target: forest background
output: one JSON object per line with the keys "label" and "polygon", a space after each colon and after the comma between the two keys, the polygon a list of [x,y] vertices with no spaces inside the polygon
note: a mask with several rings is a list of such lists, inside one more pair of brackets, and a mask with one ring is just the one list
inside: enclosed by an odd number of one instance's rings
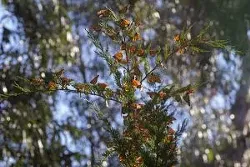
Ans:
{"label": "forest background", "polygon": [[[249,40],[250,36],[250,2],[246,0],[235,1],[231,0],[206,1],[190,0],[132,0],[126,1],[112,0],[87,0],[83,1],[73,0],[39,0],[2,0],[0,10],[0,93],[7,93],[13,90],[13,82],[17,76],[42,76],[51,71],[65,69],[66,76],[80,82],[89,82],[95,75],[99,74],[102,81],[110,77],[107,68],[102,60],[96,56],[94,46],[90,41],[86,30],[97,22],[96,12],[103,8],[108,7],[115,11],[129,4],[131,14],[143,23],[145,31],[142,37],[146,40],[153,41],[152,45],[159,45],[163,47],[186,27],[193,25],[190,37],[196,34],[209,24],[210,29],[207,35],[217,39],[225,39],[229,41],[228,48],[233,46],[242,52],[242,55],[215,49],[213,51],[196,55],[187,55],[173,58],[165,65],[169,69],[164,81],[168,83],[179,83],[185,85],[199,81],[208,81],[208,83],[198,89],[191,97],[191,107],[176,104],[176,118],[189,120],[187,128],[181,139],[179,157],[181,166],[249,166],[250,162],[249,138],[250,102]],[[2,166],[8,166],[17,162],[29,164],[50,163],[52,158],[55,165],[69,164],[73,166],[93,166],[99,163],[101,153],[105,151],[107,132],[102,129],[102,125],[93,112],[91,106],[76,94],[58,92],[54,94],[42,94],[38,93],[27,96],[20,96],[1,101],[0,106],[0,157]],[[104,101],[98,98],[90,98],[95,104],[106,111],[113,126],[118,128],[122,126],[121,122],[122,118],[117,106],[110,104],[108,111]],[[117,157],[113,157],[102,165],[114,164],[118,163]],[[108,42],[103,39],[105,46],[112,48]],[[23,142],[29,145],[23,146]]]}

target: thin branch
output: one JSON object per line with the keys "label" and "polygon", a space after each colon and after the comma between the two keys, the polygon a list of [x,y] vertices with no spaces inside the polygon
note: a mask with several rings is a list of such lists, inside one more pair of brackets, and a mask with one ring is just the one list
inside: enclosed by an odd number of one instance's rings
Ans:
{"label": "thin branch", "polygon": [[153,67],[154,68],[150,70],[144,77],[143,79],[142,77],[141,83],[152,73],[164,62],[162,61],[165,61],[174,55],[178,50],[183,49],[189,46],[188,42],[187,44],[184,45],[178,48],[177,48],[168,55],[166,60],[162,60],[157,64]]}
{"label": "thin branch", "polygon": [[[114,101],[121,104],[122,102],[116,99],[112,98],[108,98],[102,95],[94,93],[88,93],[85,95],[91,95],[101,97],[104,99],[112,101]],[[66,91],[76,93],[85,93],[83,92],[78,92],[77,90],[69,89],[58,89],[56,90],[62,91]]]}
{"label": "thin branch", "polygon": [[128,74],[130,70],[129,67],[129,56],[127,50],[126,46],[127,48],[126,43],[126,39],[124,35],[123,40],[124,45],[125,43],[125,53],[127,64],[127,70]]}
{"label": "thin branch", "polygon": [[[83,92],[78,92],[77,90],[69,89],[62,89],[50,90],[46,90],[40,89],[42,90],[37,89],[37,90],[26,92],[22,92],[13,94],[9,94],[3,95],[0,94],[3,99],[6,99],[10,97],[22,95],[26,95],[32,93],[41,92],[41,93],[45,92],[49,92],[62,91],[76,93],[85,93]],[[114,101],[121,104],[123,103],[117,99],[113,98],[108,98],[102,95],[94,93],[88,93],[85,95],[91,95],[101,97],[106,100]]]}

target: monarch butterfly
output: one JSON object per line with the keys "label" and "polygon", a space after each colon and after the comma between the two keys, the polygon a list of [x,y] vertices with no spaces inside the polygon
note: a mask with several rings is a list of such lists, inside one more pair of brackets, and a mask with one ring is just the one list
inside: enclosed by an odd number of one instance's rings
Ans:
{"label": "monarch butterfly", "polygon": [[48,89],[51,90],[56,90],[57,88],[57,84],[55,82],[51,81],[48,83]]}
{"label": "monarch butterfly", "polygon": [[112,12],[110,10],[104,9],[102,10],[101,10],[97,12],[97,16],[100,18],[110,16],[108,15]]}
{"label": "monarch butterfly", "polygon": [[154,74],[152,74],[148,76],[148,81],[149,83],[153,83],[158,82],[156,83],[161,83],[161,80],[159,76]]}
{"label": "monarch butterfly", "polygon": [[120,26],[123,28],[125,28],[129,26],[130,25],[130,21],[125,19],[121,19],[120,22]]}
{"label": "monarch butterfly", "polygon": [[180,35],[178,33],[176,36],[175,34],[174,41],[176,41],[176,42],[180,41]]}
{"label": "monarch butterfly", "polygon": [[115,58],[115,60],[119,61],[118,62],[122,60],[123,56],[122,52],[120,52],[116,53],[113,57]]}
{"label": "monarch butterfly", "polygon": [[135,88],[140,88],[141,86],[141,84],[138,80],[134,79],[132,81],[132,86]]}
{"label": "monarch butterfly", "polygon": [[142,40],[141,39],[141,38],[140,34],[136,32],[132,39],[132,41]]}
{"label": "monarch butterfly", "polygon": [[108,85],[105,83],[99,83],[97,84],[100,88],[105,89]]}
{"label": "monarch butterfly", "polygon": [[98,80],[99,76],[98,74],[97,76],[93,78],[90,82],[92,84],[96,84]]}

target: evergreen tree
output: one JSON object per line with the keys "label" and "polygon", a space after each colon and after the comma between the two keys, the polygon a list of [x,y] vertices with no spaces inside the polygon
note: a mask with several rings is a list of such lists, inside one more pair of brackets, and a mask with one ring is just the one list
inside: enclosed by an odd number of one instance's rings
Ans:
{"label": "evergreen tree", "polygon": [[[126,166],[151,166],[158,167],[175,165],[178,161],[177,158],[178,140],[184,130],[186,125],[186,120],[175,131],[171,126],[176,119],[173,115],[172,100],[180,103],[185,102],[190,106],[190,94],[199,87],[201,83],[179,87],[178,84],[166,84],[162,79],[165,74],[160,72],[165,69],[164,63],[175,56],[181,56],[186,52],[193,54],[207,51],[199,46],[225,48],[225,41],[208,39],[205,35],[205,29],[192,39],[188,38],[191,28],[187,29],[173,37],[172,43],[168,43],[164,48],[158,47],[154,47],[145,42],[141,34],[143,32],[138,21],[131,18],[127,12],[127,6],[118,13],[116,13],[110,9],[104,9],[97,12],[99,19],[98,24],[94,25],[87,31],[90,38],[98,50],[95,52],[106,62],[113,82],[109,84],[106,82],[99,82],[99,75],[95,76],[90,82],[78,82],[68,78],[63,75],[64,70],[59,71],[45,75],[45,77],[39,77],[28,79],[22,77],[22,82],[30,86],[22,86],[22,83],[15,83],[16,92],[1,95],[2,100],[17,96],[40,92],[45,93],[51,93],[61,90],[67,92],[73,92],[78,94],[89,101],[86,96],[93,95],[102,98],[107,104],[112,101],[120,105],[121,112],[124,126],[121,132],[111,126],[111,122],[103,116],[105,113],[97,107],[96,112],[99,119],[105,123],[105,128],[110,134],[107,144],[108,149],[105,155],[108,156],[115,154],[119,157],[120,163]],[[101,33],[119,48],[113,56],[108,49],[104,47],[98,38],[97,33]],[[160,57],[161,54],[165,55]]]}

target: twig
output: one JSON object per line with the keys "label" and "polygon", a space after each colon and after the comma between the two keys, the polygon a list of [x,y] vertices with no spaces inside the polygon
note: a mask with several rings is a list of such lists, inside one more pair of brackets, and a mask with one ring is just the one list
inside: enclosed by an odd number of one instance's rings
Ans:
{"label": "twig", "polygon": [[[153,72],[163,63],[163,60],[160,61],[160,62],[153,67],[153,69],[152,69],[146,74],[144,78],[142,78],[141,83]],[[188,46],[190,45],[188,44],[186,44],[181,47],[177,48],[168,55],[166,60],[173,56],[178,50],[183,49]]]}

